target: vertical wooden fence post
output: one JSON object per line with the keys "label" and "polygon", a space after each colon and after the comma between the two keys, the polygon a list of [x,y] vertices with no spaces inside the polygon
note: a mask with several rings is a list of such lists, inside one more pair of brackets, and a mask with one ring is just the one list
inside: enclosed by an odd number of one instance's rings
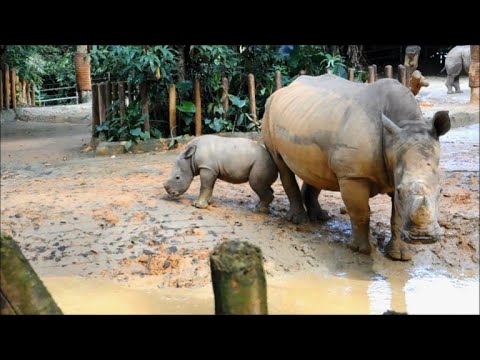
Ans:
{"label": "vertical wooden fence post", "polygon": [[385,74],[386,78],[392,78],[393,76],[393,70],[391,65],[386,65],[385,68]]}
{"label": "vertical wooden fence post", "polygon": [[406,85],[406,69],[404,65],[398,65],[398,81],[404,85],[405,87]]}
{"label": "vertical wooden fence post", "polygon": [[148,94],[147,83],[143,81],[140,85],[141,106],[142,108],[142,116],[144,116],[144,127],[143,131],[145,132],[149,132],[150,130],[149,114],[148,99]]}
{"label": "vertical wooden fence post", "polygon": [[3,78],[3,72],[0,68],[0,112],[2,111],[4,104],[4,100],[3,93],[4,95]]}
{"label": "vertical wooden fence post", "polygon": [[99,110],[99,93],[98,84],[93,84],[92,87],[92,135],[93,137],[97,137],[96,126],[100,125]]}
{"label": "vertical wooden fence post", "polygon": [[170,133],[172,137],[176,137],[177,131],[176,109],[176,88],[175,84],[171,84],[169,88],[169,125]]}
{"label": "vertical wooden fence post", "polygon": [[33,81],[31,81],[31,105],[34,106],[35,106],[35,85]]}
{"label": "vertical wooden fence post", "polygon": [[368,66],[368,83],[372,83],[375,82],[375,75],[374,70],[375,72],[374,66]]}
{"label": "vertical wooden fence post", "polygon": [[201,118],[202,114],[201,103],[201,86],[200,81],[199,79],[195,79],[195,105],[196,109],[195,116],[195,136],[200,136],[202,133],[202,127]]}
{"label": "vertical wooden fence post", "polygon": [[4,70],[5,76],[5,99],[6,109],[9,110],[10,108],[10,92],[11,88],[10,81],[10,72],[9,67],[6,63],[5,65],[5,72]]}
{"label": "vertical wooden fence post", "polygon": [[12,107],[15,112],[16,109],[16,96],[17,98],[16,89],[16,71],[15,69],[11,69],[10,73],[11,83],[11,93],[12,103]]}
{"label": "vertical wooden fence post", "polygon": [[[113,82],[112,85],[112,107],[114,107],[114,103],[118,100],[119,96],[118,91],[118,82]],[[116,105],[115,107],[112,111],[112,118],[117,116],[118,112]]]}
{"label": "vertical wooden fence post", "polygon": [[119,102],[119,108],[121,120],[120,121],[122,125],[124,124],[126,116],[126,112],[125,93],[125,82],[119,82],[118,86]]}
{"label": "vertical wooden fence post", "polygon": [[211,275],[214,294],[215,310],[215,315],[254,315],[252,314],[264,315],[268,314],[267,293],[266,279],[263,267],[263,259],[261,249],[247,242],[231,241],[226,241],[215,248],[210,255]]}
{"label": "vertical wooden fence post", "polygon": [[348,68],[348,80],[350,81],[354,81],[354,73],[355,69],[353,68]]}
{"label": "vertical wooden fence post", "polygon": [[282,88],[282,80],[281,71],[277,70],[276,72],[275,70],[275,89],[278,90]]}
{"label": "vertical wooden fence post", "polygon": [[248,78],[248,84],[250,103],[250,113],[252,117],[252,121],[258,126],[256,111],[255,89],[255,82],[254,75],[249,73]]}
{"label": "vertical wooden fence post", "polygon": [[111,120],[112,118],[112,112],[111,108],[112,102],[112,86],[110,81],[106,81],[105,86],[105,104],[106,116],[106,120]]}
{"label": "vertical wooden fence post", "polygon": [[106,118],[105,99],[105,89],[106,85],[103,81],[102,83],[98,84],[98,99],[99,119],[99,123],[100,125],[104,123]]}
{"label": "vertical wooden fence post", "polygon": [[222,78],[223,98],[223,103],[224,119],[227,119],[227,117],[229,106],[229,96],[228,98],[229,90],[229,86],[228,79],[225,77]]}

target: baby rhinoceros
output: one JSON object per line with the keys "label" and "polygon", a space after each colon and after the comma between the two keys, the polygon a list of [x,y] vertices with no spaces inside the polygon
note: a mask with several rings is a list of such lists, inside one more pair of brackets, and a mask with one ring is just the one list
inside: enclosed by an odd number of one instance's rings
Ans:
{"label": "baby rhinoceros", "polygon": [[231,138],[214,135],[203,135],[189,142],[184,150],[179,154],[171,175],[164,184],[166,190],[172,197],[178,197],[187,191],[195,176],[200,175],[201,186],[199,198],[192,205],[198,208],[206,208],[210,202],[215,182],[218,179],[235,184],[248,182],[260,199],[255,211],[268,213],[270,204],[274,198],[271,186],[276,180],[278,176],[278,170],[269,152],[261,145],[252,140],[245,138]]}

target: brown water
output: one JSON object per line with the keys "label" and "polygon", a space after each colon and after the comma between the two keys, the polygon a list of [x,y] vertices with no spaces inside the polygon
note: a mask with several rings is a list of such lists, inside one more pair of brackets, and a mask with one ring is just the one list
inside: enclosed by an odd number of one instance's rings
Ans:
{"label": "brown water", "polygon": [[[479,314],[479,277],[452,278],[445,275],[428,276],[412,276],[406,280],[399,278],[388,280],[380,276],[368,280],[350,275],[328,276],[316,274],[299,273],[295,275],[267,278],[269,314],[380,314],[387,310],[392,310],[414,314]],[[106,279],[89,279],[77,277],[48,277],[42,279],[65,314],[214,314],[213,295],[211,286],[199,288],[167,288],[145,289],[140,286],[128,287]]]}

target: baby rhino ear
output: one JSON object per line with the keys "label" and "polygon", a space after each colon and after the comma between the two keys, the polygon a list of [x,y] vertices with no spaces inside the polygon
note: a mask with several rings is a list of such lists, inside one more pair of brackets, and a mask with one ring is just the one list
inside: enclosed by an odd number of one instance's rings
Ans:
{"label": "baby rhino ear", "polygon": [[192,146],[191,146],[187,149],[186,149],[185,153],[184,158],[189,158],[194,155],[194,154],[196,150],[196,146],[194,145]]}

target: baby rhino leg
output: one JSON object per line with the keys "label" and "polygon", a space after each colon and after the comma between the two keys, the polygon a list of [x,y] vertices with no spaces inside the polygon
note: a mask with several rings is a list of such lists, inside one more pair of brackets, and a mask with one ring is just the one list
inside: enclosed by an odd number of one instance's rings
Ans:
{"label": "baby rhino leg", "polygon": [[277,170],[273,167],[271,168],[266,166],[259,163],[255,163],[252,168],[250,172],[249,179],[249,183],[251,187],[259,197],[260,200],[256,207],[257,212],[265,213],[269,213],[269,206],[274,198],[273,194],[273,190],[271,186],[278,176]]}
{"label": "baby rhino leg", "polygon": [[200,169],[200,175],[201,185],[199,198],[195,201],[194,201],[192,205],[198,208],[207,208],[210,201],[209,201],[212,195],[215,182],[218,176],[210,170],[206,169]]}

